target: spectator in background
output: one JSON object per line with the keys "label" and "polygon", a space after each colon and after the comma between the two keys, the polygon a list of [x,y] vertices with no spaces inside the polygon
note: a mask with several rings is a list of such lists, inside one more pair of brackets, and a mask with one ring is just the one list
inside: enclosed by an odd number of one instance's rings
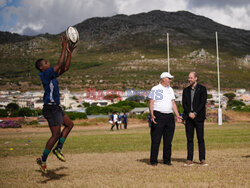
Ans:
{"label": "spectator in background", "polygon": [[116,126],[117,130],[119,130],[118,119],[117,111],[116,113],[115,111],[113,121]]}
{"label": "spectator in background", "polygon": [[120,115],[120,111],[118,114],[118,127],[120,124],[120,129],[122,129],[122,122],[121,119],[122,121],[122,116]]}
{"label": "spectator in background", "polygon": [[148,126],[151,127],[152,126],[152,122],[150,112],[147,116],[147,118]]}
{"label": "spectator in background", "polygon": [[112,112],[109,118],[109,121],[108,121],[111,126],[110,132],[111,131],[113,131],[114,124],[113,119],[114,115],[113,117],[113,113]]}
{"label": "spectator in background", "polygon": [[127,121],[128,118],[126,112],[125,111],[122,117],[122,122],[124,126],[124,129],[128,129],[127,128],[128,119]]}
{"label": "spectator in background", "polygon": [[116,126],[117,130],[119,130],[118,123],[118,117],[117,112],[113,112],[112,116],[111,114],[111,119],[113,123],[111,127],[111,131],[113,131],[113,127]]}

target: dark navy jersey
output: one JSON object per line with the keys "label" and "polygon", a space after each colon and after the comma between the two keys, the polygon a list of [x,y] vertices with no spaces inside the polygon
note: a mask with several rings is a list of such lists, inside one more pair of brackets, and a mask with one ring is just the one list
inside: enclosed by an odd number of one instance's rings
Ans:
{"label": "dark navy jersey", "polygon": [[123,117],[123,122],[127,122],[127,115],[124,114]]}
{"label": "dark navy jersey", "polygon": [[53,103],[60,104],[60,96],[59,91],[58,82],[56,78],[57,77],[59,76],[57,72],[54,72],[54,68],[52,67],[43,72],[39,72],[38,76],[39,75],[40,76],[43,86],[44,90],[44,94],[43,98],[44,104]]}
{"label": "dark navy jersey", "polygon": [[114,118],[114,115],[112,114],[111,113],[110,118],[113,122]]}

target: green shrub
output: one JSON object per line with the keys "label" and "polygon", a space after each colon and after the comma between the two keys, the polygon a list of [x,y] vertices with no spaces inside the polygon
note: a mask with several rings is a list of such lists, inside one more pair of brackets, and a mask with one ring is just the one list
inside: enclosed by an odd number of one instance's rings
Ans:
{"label": "green shrub", "polygon": [[101,107],[97,106],[91,106],[86,109],[86,114],[89,115],[96,115],[101,114]]}
{"label": "green shrub", "polygon": [[243,105],[244,107],[245,105],[246,104],[241,101],[237,100],[229,100],[227,104],[227,108],[232,109],[237,109],[235,108],[240,109],[241,109]]}
{"label": "green shrub", "polygon": [[107,114],[111,112],[121,112],[121,108],[117,107],[109,106],[105,107],[101,107],[100,113],[103,114]]}
{"label": "green shrub", "polygon": [[146,120],[148,119],[148,114],[150,113],[144,113],[142,114],[135,114],[130,116],[130,117],[139,119]]}
{"label": "green shrub", "polygon": [[246,106],[239,106],[234,108],[233,110],[243,112],[250,112],[250,105]]}
{"label": "green shrub", "polygon": [[66,113],[69,117],[71,120],[80,119],[87,119],[87,114],[86,113],[78,112],[66,112]]}
{"label": "green shrub", "polygon": [[137,95],[133,95],[135,96],[131,96],[126,99],[126,100],[131,101],[139,102],[139,101],[143,100],[143,102],[146,98],[143,96]]}
{"label": "green shrub", "polygon": [[241,111],[246,112],[250,112],[250,105],[246,106],[245,105]]}
{"label": "green shrub", "polygon": [[90,106],[90,104],[86,102],[83,102],[82,105],[86,108]]}
{"label": "green shrub", "polygon": [[211,99],[212,98],[212,94],[207,94],[207,99]]}
{"label": "green shrub", "polygon": [[111,112],[128,112],[130,111],[136,107],[146,107],[149,105],[146,103],[138,103],[134,101],[130,101],[124,100],[126,101],[121,101],[117,103],[109,105],[105,107],[95,106],[91,106],[86,109],[87,116],[88,115],[94,115],[103,114],[107,114]]}
{"label": "green shrub", "polygon": [[8,117],[8,114],[7,110],[3,109],[0,109],[0,117]]}
{"label": "green shrub", "polygon": [[25,107],[18,110],[18,115],[22,117],[27,116],[31,116],[35,115],[35,111],[30,109],[30,108]]}
{"label": "green shrub", "polygon": [[42,115],[42,111],[40,110],[31,110],[30,108],[24,107],[25,108],[21,108],[18,110],[11,112],[10,117],[18,117],[31,116],[35,116]]}
{"label": "green shrub", "polygon": [[38,110],[36,110],[38,116],[42,115],[42,110],[40,109]]}
{"label": "green shrub", "polygon": [[184,110],[180,102],[176,102],[177,107],[178,109],[178,111],[181,115],[184,111]]}
{"label": "green shrub", "polygon": [[29,122],[23,121],[19,121],[19,123],[21,123],[23,125],[35,125],[39,124],[37,120],[34,120]]}
{"label": "green shrub", "polygon": [[129,106],[122,106],[121,108],[122,112],[128,112],[132,110],[133,109]]}
{"label": "green shrub", "polygon": [[14,103],[10,103],[6,106],[6,110],[9,112],[11,112],[19,110],[19,108],[20,108],[18,104]]}
{"label": "green shrub", "polygon": [[11,112],[10,117],[19,117],[19,111],[18,110],[16,111]]}
{"label": "green shrub", "polygon": [[227,97],[229,101],[233,100],[236,95],[233,93],[226,93],[223,95]]}

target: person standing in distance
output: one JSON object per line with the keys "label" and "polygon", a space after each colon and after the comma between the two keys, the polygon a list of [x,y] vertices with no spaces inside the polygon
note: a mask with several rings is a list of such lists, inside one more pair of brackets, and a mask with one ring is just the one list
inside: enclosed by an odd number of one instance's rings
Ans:
{"label": "person standing in distance", "polygon": [[176,115],[178,123],[182,121],[182,117],[179,114],[175,101],[175,97],[173,89],[169,86],[171,82],[174,77],[168,72],[163,72],[160,76],[160,83],[152,88],[149,97],[149,110],[151,117],[152,124],[151,125],[151,145],[150,164],[154,166],[158,165],[158,158],[159,148],[162,136],[163,136],[163,162],[167,165],[171,165],[171,159],[172,141],[175,129],[175,119],[173,114],[173,110]]}
{"label": "person standing in distance", "polygon": [[109,123],[111,126],[110,132],[111,131],[113,131],[114,124],[113,119],[114,115],[113,114],[115,113],[112,112],[109,119]]}
{"label": "person standing in distance", "polygon": [[127,129],[128,117],[125,111],[122,117],[122,121],[124,126],[124,129]]}
{"label": "person standing in distance", "polygon": [[[38,59],[35,64],[36,68],[40,71],[38,75],[40,76],[43,85],[44,91],[43,101],[44,101],[43,109],[42,111],[45,118],[47,119],[49,126],[52,135],[47,142],[43,153],[41,157],[37,158],[36,162],[40,167],[43,173],[47,173],[47,169],[46,162],[48,156],[57,141],[58,141],[57,145],[54,149],[53,152],[60,161],[66,161],[64,156],[62,152],[62,148],[65,141],[69,133],[73,127],[73,123],[68,116],[62,109],[60,105],[60,97],[58,83],[57,78],[69,69],[71,60],[71,55],[75,47],[73,44],[68,44],[68,40],[64,34],[61,38],[62,45],[61,54],[57,64],[51,67],[50,62],[44,59]],[[62,123],[65,127],[61,132],[61,127]]]}
{"label": "person standing in distance", "polygon": [[204,122],[206,118],[206,111],[207,95],[207,91],[206,87],[202,85],[197,83],[198,82],[198,78],[196,72],[190,72],[188,79],[190,85],[183,90],[182,99],[182,103],[184,110],[183,114],[183,118],[185,121],[185,128],[187,140],[187,162],[184,166],[192,166],[193,164],[193,155],[194,145],[193,141],[194,137],[194,129],[196,129],[196,133],[198,141],[199,155],[200,164],[203,166],[208,166],[208,165],[205,160],[205,153],[204,130]]}

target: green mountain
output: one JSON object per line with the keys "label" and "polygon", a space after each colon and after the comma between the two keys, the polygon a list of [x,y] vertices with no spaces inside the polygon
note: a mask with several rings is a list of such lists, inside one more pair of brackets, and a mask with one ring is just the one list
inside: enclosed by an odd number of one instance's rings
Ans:
{"label": "green mountain", "polygon": [[[104,89],[119,89],[124,90],[128,88],[143,89],[149,89],[158,82],[160,73],[167,70],[167,40],[166,36],[169,32],[170,42],[170,66],[171,72],[175,77],[173,86],[177,88],[182,88],[186,85],[187,81],[188,72],[193,71],[198,72],[200,82],[212,89],[217,89],[217,72],[216,57],[215,32],[218,31],[219,42],[221,81],[221,87],[224,89],[237,88],[243,88],[250,89],[249,81],[250,77],[249,71],[250,53],[250,31],[231,28],[217,23],[205,17],[196,15],[184,11],[174,12],[152,11],[150,12],[127,16],[128,15],[116,15],[112,17],[98,17],[88,19],[76,25],[80,35],[80,40],[74,53],[72,59],[72,63],[69,71],[59,78],[61,88],[68,88],[71,90],[82,90],[87,88]],[[0,80],[1,90],[5,89],[26,90],[38,90],[42,88],[37,72],[34,66],[35,60],[42,57],[55,64],[59,58],[61,45],[60,37],[65,31],[57,35],[52,35],[46,34],[33,37],[17,35],[6,32],[0,32]]]}

